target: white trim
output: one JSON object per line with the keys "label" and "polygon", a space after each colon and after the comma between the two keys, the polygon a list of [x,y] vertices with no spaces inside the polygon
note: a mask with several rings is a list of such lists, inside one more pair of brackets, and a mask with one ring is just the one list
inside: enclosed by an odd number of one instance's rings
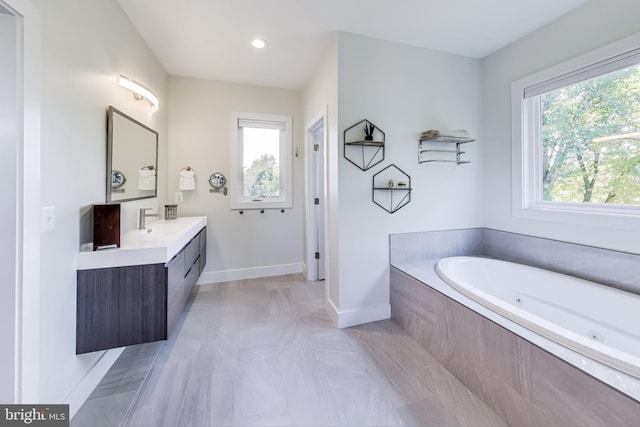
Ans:
{"label": "white trim", "polygon": [[89,370],[85,375],[64,400],[64,402],[70,404],[70,418],[74,418],[73,417],[86,401],[105,375],[125,349],[125,347],[106,350]]}
{"label": "white trim", "polygon": [[[231,142],[230,149],[231,164],[230,166],[231,174],[229,182],[230,200],[231,209],[248,209],[293,208],[293,188],[292,135],[293,131],[292,116],[288,115],[264,114],[244,112],[231,112],[230,129],[230,138]],[[242,145],[238,131],[241,123],[264,123],[267,128],[275,122],[280,125],[273,128],[283,129],[281,133],[280,150],[280,196],[253,200],[243,195],[243,173],[241,153]]]}
{"label": "white trim", "polygon": [[546,80],[557,78],[568,73],[585,67],[600,61],[604,58],[612,57],[618,54],[632,50],[636,48],[640,45],[640,33],[638,33],[574,58],[535,73],[513,82],[521,87],[521,91],[517,95],[523,98],[524,94],[524,89]]}
{"label": "white trim", "polygon": [[20,142],[19,146],[17,187],[18,199],[16,210],[18,217],[18,229],[16,251],[16,264],[18,276],[16,288],[16,366],[15,403],[31,403],[39,402],[40,394],[40,348],[39,344],[40,324],[40,187],[41,89],[41,18],[39,10],[28,0],[3,0],[4,4],[18,16],[19,37],[18,48],[18,59],[22,66],[18,71],[18,106]]}
{"label": "white trim", "polygon": [[[337,327],[341,329],[362,324],[388,319],[391,317],[391,308],[390,304],[380,304],[364,307],[342,311],[338,311],[331,302],[332,309],[336,311],[337,315]],[[329,311],[330,316],[333,318],[331,311]]]}
{"label": "white trim", "polygon": [[250,279],[299,273],[303,272],[303,263],[293,263],[287,264],[237,269],[217,271],[204,271],[200,277],[197,283],[199,285]]}
{"label": "white trim", "polygon": [[325,309],[329,315],[333,322],[336,327],[338,327],[339,323],[339,311],[331,299],[327,298],[325,302]]}
{"label": "white trim", "polygon": [[[305,153],[306,157],[305,178],[305,183],[306,195],[305,199],[306,207],[305,213],[306,219],[305,223],[306,227],[306,263],[307,267],[311,266],[311,269],[307,269],[306,280],[313,281],[318,280],[318,274],[316,268],[315,249],[317,246],[317,238],[315,230],[315,217],[314,212],[315,208],[314,199],[314,176],[312,176],[314,156],[308,150],[313,142],[311,133],[322,121],[324,139],[321,144],[322,154],[326,163],[325,148],[327,143],[328,123],[327,125],[328,109],[326,105],[316,116],[305,125]],[[320,255],[324,257],[325,263],[325,270],[327,268],[328,252],[325,237],[325,246]],[[323,204],[325,223],[328,216],[326,199],[323,194]],[[326,178],[323,173],[323,179],[325,179],[324,188],[326,188]],[[326,223],[324,227],[326,233],[327,228]],[[325,279],[327,276],[326,270],[325,272]]]}
{"label": "white trim", "polygon": [[549,79],[545,80],[524,88],[524,98],[533,97],[584,81],[625,68],[638,64],[640,60],[640,48],[635,48],[627,51],[623,50],[621,53],[598,60]]}
{"label": "white trim", "polygon": [[541,198],[539,187],[534,184],[540,179],[541,168],[534,142],[539,139],[536,134],[539,130],[539,125],[530,122],[540,116],[536,112],[538,107],[533,100],[524,98],[525,89],[576,71],[620,54],[636,49],[640,43],[640,33],[634,35],[516,81],[511,83],[512,123],[512,213],[514,217],[545,221],[552,221],[627,230],[640,230],[640,208],[634,206],[540,202]]}

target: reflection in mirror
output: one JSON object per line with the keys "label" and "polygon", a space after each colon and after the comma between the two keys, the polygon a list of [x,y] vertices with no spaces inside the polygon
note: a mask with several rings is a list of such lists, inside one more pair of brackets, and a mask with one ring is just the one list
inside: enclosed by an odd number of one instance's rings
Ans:
{"label": "reflection in mirror", "polygon": [[108,116],[107,186],[107,192],[106,199],[107,203],[117,203],[125,201],[156,197],[157,193],[157,157],[158,133],[109,105]]}

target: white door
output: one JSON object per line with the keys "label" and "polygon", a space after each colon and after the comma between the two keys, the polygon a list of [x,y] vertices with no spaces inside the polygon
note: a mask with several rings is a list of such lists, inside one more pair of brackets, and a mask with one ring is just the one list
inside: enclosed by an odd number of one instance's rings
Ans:
{"label": "white door", "polygon": [[313,178],[314,218],[315,244],[315,254],[317,274],[317,280],[325,280],[325,260],[326,256],[324,247],[325,243],[324,216],[325,201],[324,198],[324,133],[324,119],[313,128],[312,132],[313,136],[312,140],[313,144],[312,148],[313,158],[312,162],[313,166],[312,174]]}
{"label": "white door", "polygon": [[325,170],[326,108],[306,125],[305,149],[306,163],[305,171],[306,183],[306,253],[307,281],[325,280],[325,261],[327,257],[325,246]]}

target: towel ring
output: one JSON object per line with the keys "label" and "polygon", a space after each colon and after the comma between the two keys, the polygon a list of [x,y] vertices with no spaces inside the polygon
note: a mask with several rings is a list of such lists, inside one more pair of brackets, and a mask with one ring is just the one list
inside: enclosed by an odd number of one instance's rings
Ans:
{"label": "towel ring", "polygon": [[184,167],[180,170],[183,171],[192,171],[193,169],[189,166],[185,167]]}
{"label": "towel ring", "polygon": [[140,169],[141,170],[155,170],[155,167],[152,165],[148,165],[150,166],[145,166]]}

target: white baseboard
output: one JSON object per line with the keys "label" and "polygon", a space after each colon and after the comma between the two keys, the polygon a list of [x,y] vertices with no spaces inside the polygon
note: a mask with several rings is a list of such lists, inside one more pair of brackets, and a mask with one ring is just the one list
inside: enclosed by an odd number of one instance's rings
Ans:
{"label": "white baseboard", "polygon": [[365,307],[342,311],[339,311],[330,299],[325,306],[325,307],[329,315],[337,326],[340,329],[381,320],[389,319],[391,316],[390,304],[381,304]]}
{"label": "white baseboard", "polygon": [[198,285],[249,279],[299,273],[303,272],[303,263],[295,263],[293,264],[288,264],[249,268],[243,269],[238,269],[219,271],[204,271],[201,275],[197,283]]}
{"label": "white baseboard", "polygon": [[325,303],[325,309],[329,315],[335,325],[338,326],[339,324],[339,312],[338,310],[331,299],[327,299]]}
{"label": "white baseboard", "polygon": [[105,351],[101,357],[97,360],[91,368],[69,394],[65,400],[70,406],[70,418],[74,418],[73,417],[88,398],[104,376],[126,348],[122,347],[120,348],[112,349]]}

